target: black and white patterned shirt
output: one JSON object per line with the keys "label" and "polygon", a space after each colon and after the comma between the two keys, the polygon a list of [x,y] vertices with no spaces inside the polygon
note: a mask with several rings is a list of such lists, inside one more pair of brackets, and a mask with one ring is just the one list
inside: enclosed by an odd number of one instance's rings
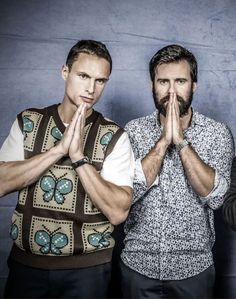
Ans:
{"label": "black and white patterned shirt", "polygon": [[134,120],[128,123],[126,127],[134,152],[137,164],[134,185],[134,194],[133,205],[125,225],[125,247],[121,255],[123,262],[132,269],[148,277],[163,280],[179,280],[196,275],[213,264],[212,249],[215,239],[213,210],[219,208],[223,202],[223,196],[229,186],[231,165],[234,154],[234,144],[230,130],[224,125],[194,111],[190,127],[184,131],[185,138],[190,142],[192,147],[204,162],[216,170],[214,188],[208,196],[203,198],[196,194],[186,178],[179,154],[174,147],[168,150],[164,159],[160,174],[152,186],[148,188],[142,171],[140,159],[144,158],[160,138],[162,130],[158,120],[158,112],[156,111],[150,115]]}

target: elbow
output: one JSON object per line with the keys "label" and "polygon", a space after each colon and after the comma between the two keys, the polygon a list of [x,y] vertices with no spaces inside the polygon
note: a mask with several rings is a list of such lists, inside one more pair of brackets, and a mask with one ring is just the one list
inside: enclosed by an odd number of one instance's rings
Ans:
{"label": "elbow", "polygon": [[6,181],[5,183],[1,174],[0,181],[0,198],[6,195],[7,193],[7,192],[6,185],[7,187]]}
{"label": "elbow", "polygon": [[108,217],[109,220],[111,224],[115,226],[120,224],[124,222],[127,218],[129,213],[129,210],[125,211],[118,211],[111,213]]}
{"label": "elbow", "polygon": [[127,198],[124,205],[116,208],[111,209],[109,214],[108,217],[109,220],[111,224],[115,226],[120,224],[124,222],[127,218],[129,214],[129,211],[131,206],[132,200],[132,196],[127,196]]}
{"label": "elbow", "polygon": [[8,193],[5,187],[3,186],[5,185],[0,182],[0,198],[4,196]]}
{"label": "elbow", "polygon": [[7,184],[2,182],[0,182],[0,198],[3,197],[8,194],[15,191],[17,190],[11,190]]}

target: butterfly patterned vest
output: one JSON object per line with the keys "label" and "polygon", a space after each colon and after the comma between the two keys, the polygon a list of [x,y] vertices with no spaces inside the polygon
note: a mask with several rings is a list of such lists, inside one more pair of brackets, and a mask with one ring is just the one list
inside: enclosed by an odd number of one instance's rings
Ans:
{"label": "butterfly patterned vest", "polygon": [[[76,173],[72,168],[70,158],[66,155],[42,175],[37,182],[20,191],[17,205],[13,215],[10,233],[14,243],[11,253],[12,258],[24,264],[34,267],[48,269],[67,269],[91,266],[110,262],[114,240],[111,235],[113,227],[105,216],[95,207],[86,193]],[[58,114],[58,105],[54,105],[41,109],[29,109],[18,114],[18,122],[24,136],[24,149],[25,159],[35,156],[48,150],[56,144],[62,138],[65,128]],[[86,121],[83,140],[84,144],[84,154],[91,158],[97,171],[101,171],[104,159],[112,150],[123,131],[117,124],[104,118],[100,113],[93,111]]]}

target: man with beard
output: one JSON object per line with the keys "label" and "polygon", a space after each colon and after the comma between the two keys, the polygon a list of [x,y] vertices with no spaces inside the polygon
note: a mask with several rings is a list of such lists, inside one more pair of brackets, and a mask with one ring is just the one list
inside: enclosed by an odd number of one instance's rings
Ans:
{"label": "man with beard", "polygon": [[133,201],[133,205],[125,225],[125,245],[121,255],[121,264],[122,286],[124,298],[212,298],[215,274],[211,249],[215,239],[213,211],[221,206],[223,202],[223,197],[229,185],[230,177],[230,169],[234,153],[234,146],[231,133],[225,125],[215,121],[193,110],[191,106],[192,98],[197,86],[197,63],[193,54],[186,49],[178,45],[170,45],[160,50],[154,55],[149,64],[154,100],[157,110],[150,115],[129,122],[126,127],[134,152],[136,160]]}

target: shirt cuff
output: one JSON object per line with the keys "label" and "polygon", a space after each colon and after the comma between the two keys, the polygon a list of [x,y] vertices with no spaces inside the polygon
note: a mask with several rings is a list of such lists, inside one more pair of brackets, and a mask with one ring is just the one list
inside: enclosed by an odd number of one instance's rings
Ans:
{"label": "shirt cuff", "polygon": [[[135,161],[135,177],[134,182],[136,183],[140,183],[145,184],[146,187],[147,185],[146,178],[144,173],[143,170],[141,162],[141,158],[140,158]],[[153,183],[151,184],[153,185],[150,185],[148,189],[149,189],[153,186],[156,185],[158,185],[159,180],[159,176],[157,175]]]}
{"label": "shirt cuff", "polygon": [[228,188],[228,185],[226,180],[223,176],[219,174],[217,170],[215,170],[214,186],[212,190],[206,197],[201,197],[206,201],[210,199],[215,197],[219,197],[224,196]]}

